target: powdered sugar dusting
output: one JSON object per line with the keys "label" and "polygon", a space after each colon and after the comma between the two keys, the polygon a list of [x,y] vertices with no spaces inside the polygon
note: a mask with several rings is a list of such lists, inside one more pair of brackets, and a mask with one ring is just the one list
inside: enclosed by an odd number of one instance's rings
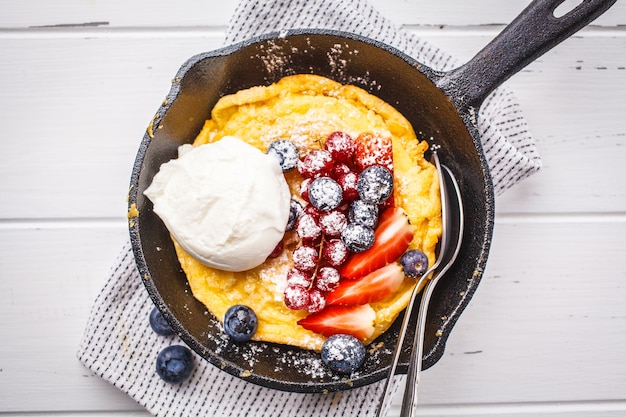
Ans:
{"label": "powdered sugar dusting", "polygon": [[295,249],[292,256],[294,264],[299,270],[304,271],[310,271],[314,269],[317,264],[318,260],[318,252],[315,248],[308,246],[300,246]]}
{"label": "powdered sugar dusting", "polygon": [[317,379],[323,378],[327,376],[328,372],[327,368],[321,360],[321,358],[310,356],[306,356],[294,351],[289,351],[281,353],[277,351],[276,353],[280,353],[277,359],[277,364],[275,368],[275,372],[293,372],[294,367],[304,372],[304,374]]}
{"label": "powdered sugar dusting", "polygon": [[359,54],[358,49],[352,49],[348,43],[336,43],[327,53],[330,68],[333,75],[345,80],[346,83],[351,84],[355,83],[357,84],[366,85],[373,89],[379,90],[381,87],[376,81],[371,79],[369,71],[367,71],[360,76],[354,76],[349,70],[350,58]]}
{"label": "powdered sugar dusting", "polygon": [[[296,373],[310,377],[312,383],[319,381],[350,381],[346,377],[332,372],[323,362],[319,354],[312,351],[293,349],[286,345],[278,346],[261,342],[252,342],[244,344],[233,343],[223,332],[216,333],[210,331],[204,334],[215,347],[215,354],[224,358],[241,357],[245,364],[239,376],[246,377],[254,375],[256,365],[266,367],[269,359],[274,366],[275,372]],[[303,115],[299,123],[290,127],[288,132],[278,130],[286,128],[277,124],[275,128],[271,126],[264,130],[261,139],[267,145],[279,138],[288,139],[302,151],[319,148],[322,141],[320,135],[326,135],[336,130],[346,130],[344,125],[338,115],[335,121],[326,114],[321,115],[310,112]],[[318,47],[312,45],[309,38],[307,46],[301,49],[290,44],[289,34],[285,31],[280,33],[279,39],[268,41],[260,47],[260,53],[251,59],[259,59],[269,74],[267,78],[272,81],[295,73],[293,68],[294,56],[306,54]],[[329,50],[321,53],[327,57],[327,63],[320,62],[318,68],[329,68],[333,78],[344,84],[356,84],[362,86],[369,86],[370,91],[380,89],[380,85],[370,79],[370,73],[366,72],[357,76],[351,74],[351,57],[359,55],[359,51],[346,42],[334,44]],[[275,287],[276,301],[283,301],[283,295],[287,287],[287,275],[293,263],[289,251],[284,251],[276,258],[269,261],[259,274],[261,280]],[[390,350],[381,344],[368,346],[368,362],[379,366],[387,361]],[[306,220],[299,222],[299,232],[311,240],[316,239],[320,232],[320,226]],[[324,232],[331,237],[340,234],[335,232],[329,233],[332,228],[340,229],[339,222],[345,221],[345,214],[341,220],[331,211],[323,221]],[[324,249],[330,248],[328,256],[336,263],[347,255],[347,247],[338,239],[334,239],[342,245],[324,245]],[[326,285],[322,290],[329,291],[334,286],[339,274],[334,268],[332,273],[328,273]],[[310,336],[310,340],[298,340],[299,345],[319,346],[319,340]],[[346,182],[352,186],[356,186],[356,174]],[[359,376],[359,371],[355,371],[348,378],[355,378]],[[303,280],[302,284],[306,283],[310,285],[309,280]],[[315,74],[315,69],[311,67],[310,72]],[[359,132],[345,132],[354,135]]]}
{"label": "powdered sugar dusting", "polygon": [[290,262],[287,251],[283,251],[278,257],[267,262],[266,267],[260,270],[259,276],[262,281],[274,286],[276,290],[272,292],[276,295],[274,300],[282,302],[282,295],[287,285],[286,281],[287,279],[287,274],[290,268],[289,266]]}
{"label": "powdered sugar dusting", "polygon": [[[306,47],[300,48],[291,44],[288,33],[282,31],[276,40],[271,39],[259,45],[259,53],[250,58],[259,59],[263,64],[271,79],[275,79],[296,74],[293,57],[300,55],[309,55],[320,47],[314,45],[310,38],[306,38]],[[369,71],[359,75],[355,75],[350,70],[351,59],[360,53],[358,49],[350,46],[348,42],[336,43],[325,52],[327,62],[316,63],[317,68],[329,68],[332,76],[346,84],[356,84],[368,86],[372,90],[379,90],[382,86],[371,78]],[[315,68],[310,68],[310,73],[315,73]]]}
{"label": "powdered sugar dusting", "polygon": [[[261,60],[265,67],[267,73],[281,76],[292,75],[295,73],[292,68],[290,54],[286,53],[284,47],[272,40],[268,40],[266,44],[260,44],[259,48],[262,52],[258,54],[255,57]],[[281,39],[285,38],[283,35]]]}
{"label": "powdered sugar dusting", "polygon": [[332,267],[327,266],[320,268],[316,277],[315,284],[318,289],[328,292],[331,291],[337,287],[339,283],[341,278],[340,274],[338,270]]}
{"label": "powdered sugar dusting", "polygon": [[321,228],[318,225],[313,217],[309,214],[303,214],[299,220],[296,227],[298,235],[305,241],[312,241],[319,238],[321,236],[322,232]]}
{"label": "powdered sugar dusting", "polygon": [[324,253],[323,251],[324,260],[332,266],[336,267],[341,265],[346,259],[348,255],[348,249],[345,245],[341,239],[330,239],[324,247]]}
{"label": "powdered sugar dusting", "polygon": [[329,212],[322,214],[319,219],[320,225],[324,233],[328,236],[334,237],[339,236],[341,232],[346,226],[348,221],[346,215],[340,211],[334,210]]}
{"label": "powdered sugar dusting", "polygon": [[[326,382],[341,382],[350,386],[353,379],[358,378],[372,366],[378,368],[388,363],[393,352],[393,346],[388,346],[382,342],[376,342],[366,347],[366,366],[347,375],[332,371],[323,361],[319,353],[295,348],[290,348],[285,345],[275,345],[270,343],[260,342],[234,343],[223,331],[223,326],[217,320],[212,319],[216,321],[214,330],[203,333],[216,356],[222,358],[222,362],[218,365],[222,370],[234,365],[229,358],[238,358],[237,362],[242,369],[238,372],[238,376],[245,379],[255,375],[255,368],[258,364],[265,370],[270,363],[275,373],[285,373],[303,375],[308,379],[307,383]],[[316,345],[318,341],[306,335],[301,342],[312,347]],[[334,352],[340,356],[342,352]]]}

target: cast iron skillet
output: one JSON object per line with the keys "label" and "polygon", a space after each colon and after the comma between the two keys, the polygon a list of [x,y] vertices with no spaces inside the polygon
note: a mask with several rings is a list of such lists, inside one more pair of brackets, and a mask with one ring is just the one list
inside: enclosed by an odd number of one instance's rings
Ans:
{"label": "cast iron skillet", "polygon": [[[477,288],[485,267],[491,242],[494,214],[494,196],[491,178],[475,125],[475,117],[482,102],[490,92],[523,67],[606,11],[617,0],[587,0],[561,18],[554,18],[553,11],[563,0],[535,1],[493,41],[464,66],[447,73],[436,72],[390,46],[354,34],[325,30],[292,30],[261,36],[242,43],[192,57],[179,70],[166,99],[152,121],[141,143],[132,173],[129,203],[136,205],[140,215],[130,221],[130,236],[138,268],[151,298],[184,342],[209,362],[229,373],[265,387],[297,392],[324,392],[344,390],[369,384],[386,377],[400,321],[370,346],[370,352],[362,369],[349,378],[334,375],[321,364],[318,354],[286,346],[261,343],[234,344],[223,338],[218,321],[192,295],[177,259],[167,230],[152,210],[152,203],[142,195],[161,164],[175,157],[179,145],[192,142],[219,97],[253,86],[270,84],[289,74],[312,73],[359,86],[391,104],[407,117],[421,137],[440,146],[439,156],[459,180],[465,206],[466,230],[458,260],[441,282],[433,296],[426,330],[424,370],[436,363],[442,355],[451,330]],[[410,330],[398,371],[406,373],[408,352],[412,335]]]}

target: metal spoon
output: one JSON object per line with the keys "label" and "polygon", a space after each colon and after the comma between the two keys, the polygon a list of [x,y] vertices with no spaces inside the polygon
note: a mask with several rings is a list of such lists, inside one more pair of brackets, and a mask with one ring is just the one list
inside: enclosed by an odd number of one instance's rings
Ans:
{"label": "metal spoon", "polygon": [[[378,406],[377,413],[377,417],[382,417],[384,413],[386,403],[390,396],[391,385],[390,382],[395,374],[413,308],[417,295],[425,282],[429,277],[441,264],[449,249],[451,237],[449,230],[449,226],[451,211],[456,210],[456,203],[451,209],[451,204],[447,188],[451,182],[445,180],[446,177],[451,176],[455,189],[455,193],[453,197],[459,202],[458,206],[462,209],[460,193],[455,179],[450,171],[445,167],[446,172],[445,174],[439,160],[436,147],[432,147],[432,152],[431,161],[437,169],[440,186],[440,194],[442,210],[442,237],[440,242],[439,253],[435,262],[422,276],[414,288],[407,306],[394,352],[391,365],[383,389],[383,396]],[[458,212],[462,218],[462,210]]]}
{"label": "metal spoon", "polygon": [[[412,417],[416,415],[417,407],[417,392],[422,368],[424,339],[428,305],[436,285],[454,262],[460,250],[462,240],[464,225],[463,207],[459,187],[454,176],[446,166],[442,166],[446,183],[444,184],[446,202],[442,207],[442,217],[446,225],[446,233],[451,239],[449,251],[441,253],[442,267],[426,285],[424,289],[418,314],[416,335],[411,353],[400,417]],[[451,242],[456,237],[456,243]],[[453,190],[454,193],[448,192]]]}

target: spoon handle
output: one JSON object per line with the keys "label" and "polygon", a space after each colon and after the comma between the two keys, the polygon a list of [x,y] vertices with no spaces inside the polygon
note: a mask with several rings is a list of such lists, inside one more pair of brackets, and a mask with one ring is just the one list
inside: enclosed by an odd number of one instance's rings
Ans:
{"label": "spoon handle", "polygon": [[[425,285],[418,314],[415,337],[411,353],[400,417],[414,417],[417,412],[418,403],[417,398],[417,390],[422,370],[423,352],[425,331],[428,308],[431,297],[438,282],[445,275],[456,259],[461,249],[464,229],[464,222],[463,205],[459,186],[454,176],[446,166],[441,167],[445,179],[442,183],[442,197],[446,199],[442,207],[442,215],[448,232],[456,236],[454,246],[450,246],[450,251],[442,252],[440,257],[442,266]],[[456,207],[451,205],[450,195],[456,195]],[[452,214],[453,210],[460,215],[454,222]]]}
{"label": "spoon handle", "polygon": [[428,306],[436,282],[443,273],[440,273],[428,281],[424,289],[418,313],[416,332],[410,358],[406,381],[406,385],[401,410],[400,417],[407,417],[416,415],[418,403],[417,396],[417,389],[419,382],[422,369],[424,339]]}
{"label": "spoon handle", "polygon": [[391,381],[393,380],[397,367],[408,327],[417,295],[430,275],[439,267],[443,256],[447,250],[448,242],[449,239],[445,233],[447,218],[445,215],[446,207],[445,209],[446,196],[445,189],[443,186],[444,176],[437,152],[438,147],[433,146],[431,150],[432,154],[432,162],[436,167],[440,188],[440,196],[442,204],[442,227],[444,231],[441,241],[440,251],[435,262],[420,278],[413,290],[408,304],[405,310],[404,317],[398,336],[398,338],[393,355],[392,361],[383,389],[383,394],[378,406],[376,417],[383,417],[386,407],[387,401],[389,400],[391,391]]}
{"label": "spoon handle", "polygon": [[379,403],[376,416],[379,417],[383,417],[385,412],[386,406],[391,394],[391,382],[395,374],[404,342],[405,337],[409,322],[412,315],[412,311],[416,297],[423,285],[426,276],[430,274],[430,271],[427,272],[418,282],[414,288],[408,305],[407,306],[393,355],[392,361],[383,389],[383,394]]}

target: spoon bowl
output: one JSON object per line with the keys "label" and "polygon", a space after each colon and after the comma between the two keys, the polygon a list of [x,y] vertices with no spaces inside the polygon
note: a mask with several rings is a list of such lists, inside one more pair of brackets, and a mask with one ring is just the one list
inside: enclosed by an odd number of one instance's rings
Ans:
{"label": "spoon bowl", "polygon": [[[418,316],[417,325],[409,361],[408,377],[415,382],[410,388],[408,379],[406,392],[414,390],[422,365],[426,312],[433,289],[437,282],[453,264],[460,250],[463,235],[464,217],[461,192],[455,177],[451,170],[440,163],[437,151],[437,146],[431,146],[431,161],[437,169],[440,190],[442,225],[442,235],[439,245],[436,261],[420,278],[412,292],[399,333],[391,364],[385,384],[382,398],[380,402],[377,416],[382,417],[390,392],[390,382],[396,372],[405,338],[411,319],[413,307],[420,291],[424,288]],[[435,275],[431,278],[433,271]]]}
{"label": "spoon bowl", "polygon": [[[446,250],[440,253],[441,267],[427,283],[423,291],[420,307],[418,311],[418,318],[412,351],[409,361],[409,366],[401,411],[401,417],[412,417],[416,415],[417,405],[417,390],[422,369],[425,330],[429,303],[436,285],[452,265],[458,256],[463,238],[464,222],[463,204],[459,186],[454,175],[447,166],[438,166],[441,181],[442,219],[444,226],[444,238],[448,239]],[[440,161],[436,160],[437,166]]]}

